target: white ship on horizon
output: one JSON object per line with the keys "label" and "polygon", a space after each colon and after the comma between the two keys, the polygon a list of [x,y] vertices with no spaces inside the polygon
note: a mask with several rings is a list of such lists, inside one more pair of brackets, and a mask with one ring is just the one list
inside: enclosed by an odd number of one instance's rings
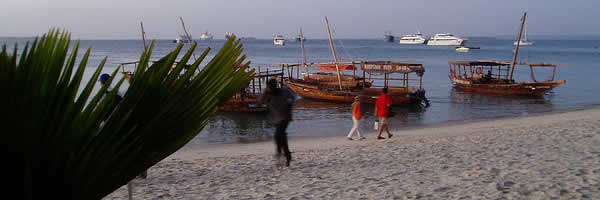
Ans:
{"label": "white ship on horizon", "polygon": [[[524,24],[523,38],[521,38],[520,43],[519,45],[522,46],[527,46],[532,45],[535,43],[532,41],[528,41],[527,32],[527,26],[528,25]],[[516,46],[517,45],[517,41],[516,41],[512,44]]]}
{"label": "white ship on horizon", "polygon": [[439,33],[437,34],[436,34],[427,41],[427,45],[437,45],[456,46],[461,46],[468,40],[452,35],[454,34],[446,33]]}
{"label": "white ship on horizon", "polygon": [[234,33],[230,32],[226,32],[224,38],[226,39],[224,40],[229,40],[229,38],[232,38],[230,37],[235,36]]}
{"label": "white ship on horizon", "polygon": [[277,46],[284,46],[285,44],[285,40],[283,36],[278,34],[278,35],[275,36],[273,40],[274,45]]}
{"label": "white ship on horizon", "polygon": [[188,43],[192,41],[191,37],[189,37],[185,35],[180,35],[172,42],[179,44],[183,44]]}
{"label": "white ship on horizon", "polygon": [[426,43],[427,39],[425,39],[421,33],[418,33],[414,34],[409,34],[402,36],[399,40],[399,44],[422,44]]}
{"label": "white ship on horizon", "polygon": [[213,35],[212,35],[207,31],[205,31],[205,32],[201,34],[199,39],[202,40],[211,40],[213,39]]}

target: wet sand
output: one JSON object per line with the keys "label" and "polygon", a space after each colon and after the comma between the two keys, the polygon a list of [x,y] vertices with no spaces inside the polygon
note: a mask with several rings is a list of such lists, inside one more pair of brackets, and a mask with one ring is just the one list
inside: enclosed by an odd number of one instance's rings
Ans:
{"label": "wet sand", "polygon": [[[429,127],[393,132],[394,137],[384,140],[375,140],[376,136],[374,130],[366,134],[367,140],[351,141],[345,139],[345,133],[338,133],[341,136],[291,139],[290,144],[294,159],[290,167],[277,167],[273,157],[274,147],[273,142],[221,145],[191,149],[182,149],[149,169],[148,179],[134,179],[134,199],[141,199],[600,199],[600,107],[583,110],[560,113]],[[125,185],[104,199],[127,199],[127,190]],[[373,126],[368,122],[362,122],[362,126]]]}

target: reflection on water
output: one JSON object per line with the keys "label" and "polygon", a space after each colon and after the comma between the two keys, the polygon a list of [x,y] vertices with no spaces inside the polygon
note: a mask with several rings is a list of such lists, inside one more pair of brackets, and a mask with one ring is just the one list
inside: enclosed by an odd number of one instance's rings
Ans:
{"label": "reflection on water", "polygon": [[465,92],[459,89],[452,88],[450,92],[450,102],[447,111],[448,117],[448,121],[487,119],[492,119],[501,117],[525,115],[530,114],[554,111],[559,110],[552,103],[553,93],[551,92],[544,97],[516,96],[495,95],[474,93],[472,92]]}
{"label": "reflection on water", "polygon": [[[272,135],[274,131],[274,127],[271,123],[266,113],[227,113],[221,112],[213,116],[202,132],[187,145],[199,145],[229,143],[245,143],[272,140]],[[306,99],[299,99],[294,106],[293,115],[294,120],[290,124],[288,131],[289,137],[318,136],[333,136],[346,134],[350,129],[352,125],[350,103],[336,103]],[[391,109],[398,114],[389,120],[390,124],[394,124],[391,129],[405,128],[423,124],[424,114],[425,110],[412,107],[396,106]],[[374,117],[374,104],[361,104],[361,109],[363,112],[363,119],[361,122],[361,131],[365,133],[374,131],[373,127]]]}
{"label": "reflection on water", "polygon": [[208,123],[198,136],[191,141],[190,145],[217,143],[247,143],[259,141],[269,140],[274,129],[267,117],[266,113],[236,113],[218,112],[210,119]]}
{"label": "reflection on water", "polygon": [[[519,60],[527,62],[565,63],[569,66],[558,66],[556,79],[567,80],[567,83],[556,88],[542,98],[520,97],[513,97],[467,93],[454,89],[448,77],[448,61],[469,60],[512,60],[513,40],[474,40],[468,42],[473,46],[481,46],[480,50],[464,53],[456,53],[453,47],[434,47],[423,45],[400,45],[386,43],[380,40],[343,40],[345,52],[350,52],[353,56],[344,56],[350,60],[412,60],[418,63],[423,63],[426,69],[423,82],[431,106],[423,110],[399,106],[392,109],[398,114],[389,120],[391,129],[396,130],[433,124],[496,118],[575,109],[598,104],[600,100],[600,81],[597,77],[600,72],[600,52],[597,47],[600,40],[540,40],[534,45],[522,49]],[[207,124],[205,129],[187,145],[200,145],[230,143],[245,143],[257,141],[270,141],[274,130],[265,113],[260,114],[248,113],[217,113]],[[346,135],[352,126],[350,104],[340,104],[299,99],[294,110],[294,119],[287,130],[291,137],[340,135]],[[94,47],[83,80],[88,81],[98,65],[104,57],[108,57],[108,63],[102,72],[109,73],[117,68],[117,63],[139,60],[142,45],[140,40],[82,40],[81,47]],[[294,43],[281,47],[274,47],[271,40],[244,40],[244,52],[253,64],[268,64],[287,62],[302,62],[300,43]],[[329,40],[315,40],[306,41],[306,49],[310,56],[310,62],[325,62],[331,60]],[[365,113],[361,125],[361,132],[373,133],[373,105],[362,105],[362,109]],[[157,40],[152,59],[157,59],[171,51],[176,45],[170,40]],[[200,53],[207,47],[219,47],[223,45],[224,40],[199,41],[196,51]],[[0,40],[0,44],[12,45],[17,41],[21,47],[27,40]],[[527,69],[517,68],[517,75],[527,79]],[[211,51],[206,59],[212,58],[217,51]],[[80,51],[79,59],[86,52]]]}
{"label": "reflection on water", "polygon": [[[543,98],[536,97],[491,95],[466,92],[453,88],[449,91],[448,98],[437,99],[427,108],[423,108],[408,106],[395,106],[391,109],[398,114],[389,119],[390,130],[399,130],[432,124],[446,123],[454,121],[467,121],[533,114],[561,110],[551,102],[555,95],[551,92]],[[352,125],[350,104],[344,103],[336,103],[306,99],[299,99],[296,103],[293,111],[294,119],[287,130],[290,137],[316,136],[337,136],[347,134]],[[187,145],[199,145],[229,143],[245,143],[271,140],[274,129],[266,113],[217,113],[210,121],[200,135]],[[371,133],[375,132],[373,125],[375,119],[374,112],[374,105],[362,103],[363,118],[361,122],[361,133]]]}

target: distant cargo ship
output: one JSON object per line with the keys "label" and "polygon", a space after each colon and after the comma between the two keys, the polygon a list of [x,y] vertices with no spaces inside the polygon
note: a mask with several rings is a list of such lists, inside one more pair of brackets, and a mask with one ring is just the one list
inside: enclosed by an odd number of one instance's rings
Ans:
{"label": "distant cargo ship", "polygon": [[392,32],[386,32],[384,35],[384,41],[389,42],[394,42],[395,38],[391,33]]}

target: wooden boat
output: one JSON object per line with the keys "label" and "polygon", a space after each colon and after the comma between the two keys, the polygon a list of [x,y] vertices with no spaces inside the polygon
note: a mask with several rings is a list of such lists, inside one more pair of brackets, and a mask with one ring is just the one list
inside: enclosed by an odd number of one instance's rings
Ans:
{"label": "wooden boat", "polygon": [[[516,61],[518,53],[521,36],[526,18],[526,12],[523,16],[517,44],[512,62],[492,61],[449,61],[449,68],[450,70],[449,77],[453,85],[458,88],[467,91],[492,94],[509,95],[519,95],[536,96],[541,97],[554,88],[565,83],[565,80],[561,80],[555,81],[556,65],[548,63],[521,63]],[[518,66],[529,66],[531,81],[516,82],[513,78],[514,70]],[[551,76],[548,80],[538,81],[535,76],[534,72],[534,68],[551,68],[552,72]]]}
{"label": "wooden boat", "polygon": [[[425,97],[425,92],[422,87],[422,78],[424,71],[422,64],[415,64],[387,61],[366,61],[338,62],[329,27],[327,17],[325,17],[329,38],[330,46],[334,59],[334,63],[306,63],[306,56],[304,63],[290,64],[281,64],[282,69],[287,67],[289,76],[284,82],[286,86],[303,98],[347,103],[352,102],[356,96],[359,96],[364,103],[374,103],[376,99],[381,93],[383,87],[388,88],[388,94],[392,100],[392,104],[402,104],[417,103],[426,107],[429,103]],[[309,74],[307,71],[301,80],[299,71],[302,66],[306,69],[316,66],[319,71],[334,71],[338,73],[318,74]],[[378,88],[371,88],[375,80],[383,81],[383,85]],[[410,87],[409,82],[418,81],[418,87]],[[357,64],[362,72],[362,77],[357,76]],[[418,79],[413,79],[409,78],[409,74],[417,74]],[[341,74],[349,70],[354,73],[351,75]],[[293,77],[294,68],[296,68],[296,78]],[[393,74],[400,74],[402,77],[394,77]],[[303,47],[303,55],[305,55],[305,51]]]}
{"label": "wooden boat", "polygon": [[219,107],[219,111],[228,112],[267,112],[267,105],[259,102],[258,100],[262,94],[264,86],[263,83],[266,83],[267,79],[277,77],[280,79],[284,75],[283,70],[260,71],[260,66],[253,79],[248,86],[249,87],[244,88],[238,92],[223,105],[224,106]]}
{"label": "wooden boat", "polygon": [[[512,78],[512,71],[511,69],[512,63],[508,62],[492,61],[449,61],[450,71],[449,77],[454,86],[465,91],[494,94],[509,95],[519,95],[542,96],[554,88],[566,82],[565,80],[554,81],[554,76],[557,65],[544,63],[515,63],[515,65],[530,66],[530,71],[531,81],[519,82],[515,82]],[[540,81],[536,81],[533,69],[538,67],[549,67],[553,68],[552,77],[550,80]],[[484,75],[483,72],[491,72]]]}
{"label": "wooden boat", "polygon": [[228,112],[267,112],[267,106],[258,102],[259,94],[250,94],[238,92],[222,106],[218,108],[219,111]]}
{"label": "wooden boat", "polygon": [[[354,63],[360,66],[363,73],[362,81],[364,85],[371,85],[366,83],[371,83],[375,80],[383,81],[383,85],[379,87],[361,87],[361,85],[350,87],[342,87],[342,89],[321,84],[317,82],[305,81],[300,79],[286,78],[286,86],[292,90],[300,96],[304,98],[327,101],[348,103],[352,102],[356,96],[360,97],[362,102],[369,103],[375,103],[376,99],[381,93],[383,87],[388,87],[388,96],[390,96],[394,105],[409,104],[428,105],[428,101],[425,97],[425,91],[422,87],[422,77],[424,70],[422,64],[415,64],[386,61],[359,61]],[[410,87],[409,82],[418,81],[418,87]],[[409,75],[413,73],[417,75],[418,79],[412,79]],[[393,77],[392,74],[400,74],[402,78]],[[373,74],[379,74],[384,77],[374,77]],[[400,82],[398,85],[391,84],[391,82]]]}
{"label": "wooden boat", "polygon": [[[339,81],[337,73],[330,73],[332,67],[335,72],[335,64],[331,63],[301,63],[295,64],[283,63],[279,65],[283,68],[293,68],[297,67],[299,68],[303,66],[307,67],[312,67],[317,66],[317,70],[320,71],[315,73],[310,73],[306,72],[301,75],[301,79],[299,74],[296,76],[296,80],[299,80],[306,84],[313,84],[321,86],[319,87],[338,88],[341,86],[343,88],[351,88],[355,87],[366,88],[370,87],[373,81],[371,80],[364,80],[364,78],[357,76],[356,73],[357,69],[353,63],[340,64],[339,67],[340,74],[339,75]],[[353,75],[346,74],[342,74],[347,70],[353,70]]]}
{"label": "wooden boat", "polygon": [[[265,83],[268,78],[277,77],[281,78],[284,74],[282,70],[260,71],[260,67],[249,85],[238,92],[221,106],[217,109],[220,111],[227,112],[265,112],[267,109],[267,105],[258,103],[258,99],[262,94],[263,88],[266,87],[262,84]],[[122,74],[126,76],[126,80],[131,84],[131,78],[135,74],[133,73],[138,65],[138,61],[132,62],[123,63],[119,64],[122,70]],[[174,63],[177,64],[178,62]]]}

